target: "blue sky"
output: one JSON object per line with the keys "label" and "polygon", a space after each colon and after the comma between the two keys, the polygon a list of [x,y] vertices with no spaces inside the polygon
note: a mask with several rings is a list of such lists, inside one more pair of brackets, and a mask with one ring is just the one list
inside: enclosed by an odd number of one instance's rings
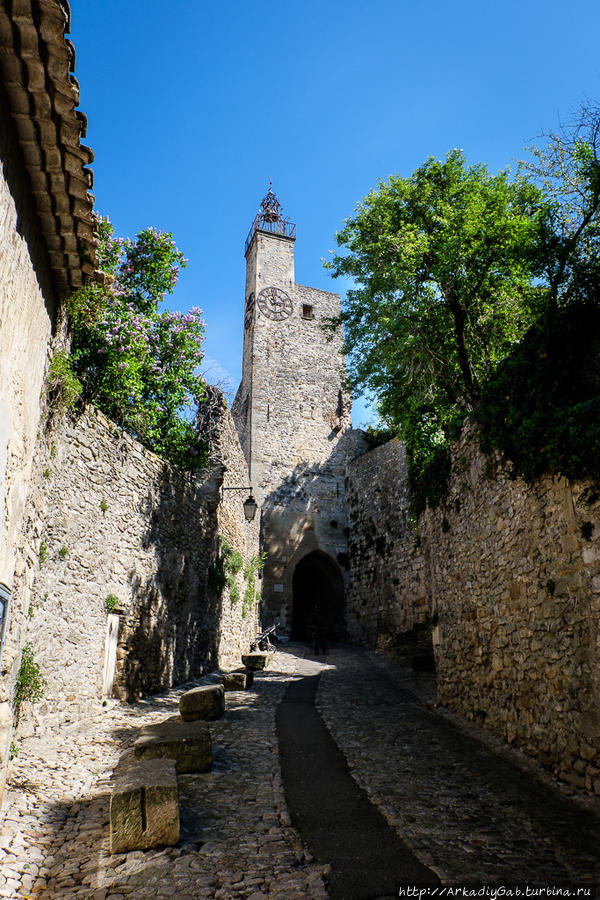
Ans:
{"label": "blue sky", "polygon": [[[296,281],[343,293],[344,285],[331,280],[320,263],[335,246],[334,234],[368,190],[391,173],[410,174],[428,155],[442,157],[453,147],[463,148],[469,160],[498,170],[523,155],[523,147],[570,117],[584,98],[600,98],[600,0],[508,0],[499,5],[472,0],[370,0],[305,0],[285,3],[262,0],[214,4],[198,0],[72,0],[72,38],[76,46],[82,110],[88,115],[88,143],[94,150],[96,209],[110,216],[119,236],[132,235],[150,224],[172,233],[189,262],[169,305],[180,310],[200,305],[207,321],[208,380],[229,379],[235,389],[240,376],[243,323],[244,240],[271,177],[285,212],[297,224]],[[356,402],[353,423],[366,422],[365,406]]]}

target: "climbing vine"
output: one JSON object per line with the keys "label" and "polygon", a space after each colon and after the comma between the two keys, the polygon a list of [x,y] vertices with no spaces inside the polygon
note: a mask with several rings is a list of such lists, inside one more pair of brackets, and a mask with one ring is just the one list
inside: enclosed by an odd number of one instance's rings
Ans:
{"label": "climbing vine", "polygon": [[35,660],[32,646],[29,641],[23,648],[19,670],[17,676],[13,704],[17,720],[20,715],[22,703],[26,701],[34,702],[43,698],[45,683],[39,664]]}
{"label": "climbing vine", "polygon": [[220,548],[216,558],[209,570],[209,580],[220,594],[227,587],[231,604],[236,605],[241,600],[241,593],[237,575],[238,576],[241,571],[245,582],[242,604],[242,617],[246,618],[250,610],[260,599],[260,595],[256,591],[256,584],[258,573],[263,569],[266,558],[266,553],[253,557],[249,561],[245,561],[241,553],[233,549],[225,537],[220,537]]}

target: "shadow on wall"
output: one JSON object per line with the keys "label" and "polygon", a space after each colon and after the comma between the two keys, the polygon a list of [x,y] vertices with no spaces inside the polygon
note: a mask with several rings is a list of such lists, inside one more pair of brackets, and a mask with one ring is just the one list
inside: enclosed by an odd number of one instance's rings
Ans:
{"label": "shadow on wall", "polygon": [[131,572],[133,609],[123,629],[118,652],[116,692],[123,700],[157,692],[197,677],[217,665],[217,649],[219,645],[222,597],[217,587],[211,583],[210,572],[218,551],[217,532],[217,508],[223,471],[219,466],[202,473],[180,473],[165,466],[162,477],[150,488],[140,505],[149,524],[141,546],[144,551],[154,550],[154,574],[144,578]]}
{"label": "shadow on wall", "polygon": [[[263,625],[279,620],[286,627],[291,627],[296,638],[306,637],[310,629],[306,624],[312,613],[305,608],[306,603],[300,601],[294,611],[293,592],[299,595],[317,591],[327,594],[336,607],[336,632],[341,634],[340,613],[349,563],[347,552],[348,534],[345,482],[347,462],[364,452],[365,446],[363,432],[352,430],[343,435],[328,458],[322,463],[298,462],[294,468],[267,497],[262,508],[261,539],[267,558],[264,572]],[[312,555],[314,565],[307,563],[306,571],[294,581],[294,571],[303,558],[317,553],[324,562],[319,566],[319,556]],[[306,586],[310,580],[312,588]]]}
{"label": "shadow on wall", "polygon": [[25,167],[17,136],[5,91],[0,84],[0,119],[4,125],[0,132],[0,156],[2,171],[14,199],[17,211],[16,231],[26,243],[51,322],[53,331],[56,325],[57,304],[47,261],[47,251],[40,227],[40,222],[31,191],[29,174]]}

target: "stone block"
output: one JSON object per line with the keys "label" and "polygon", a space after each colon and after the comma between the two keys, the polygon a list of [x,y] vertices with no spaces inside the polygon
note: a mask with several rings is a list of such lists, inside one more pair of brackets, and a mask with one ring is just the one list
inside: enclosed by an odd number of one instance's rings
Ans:
{"label": "stone block", "polygon": [[272,654],[256,651],[242,656],[242,662],[247,669],[254,671],[263,670],[268,666],[272,658]]}
{"label": "stone block", "polygon": [[175,761],[170,759],[152,759],[148,760],[137,760],[124,767],[116,777],[110,801],[110,853],[121,853],[136,849],[141,850],[164,845],[172,846],[178,843],[180,834],[179,823],[178,793]]}
{"label": "stone block", "polygon": [[210,721],[220,718],[225,710],[224,690],[223,685],[207,685],[194,688],[186,692],[180,697],[179,706],[181,716],[185,721],[200,720]]}
{"label": "stone block", "polygon": [[151,759],[164,758],[175,760],[177,773],[181,774],[208,771],[212,763],[212,745],[209,727],[204,721],[185,721],[178,716],[174,716],[164,721],[140,729],[140,735],[134,744],[135,757],[141,759]]}
{"label": "stone block", "polygon": [[251,688],[254,678],[254,673],[250,670],[243,669],[225,673],[222,677],[222,681],[225,692],[231,691],[244,690]]}

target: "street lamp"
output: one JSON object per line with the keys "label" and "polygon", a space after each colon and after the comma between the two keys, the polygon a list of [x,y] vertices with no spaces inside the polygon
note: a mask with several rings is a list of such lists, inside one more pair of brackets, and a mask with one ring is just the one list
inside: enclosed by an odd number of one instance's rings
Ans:
{"label": "street lamp", "polygon": [[254,520],[256,514],[257,508],[257,504],[251,493],[250,494],[243,504],[244,514],[247,521],[250,522]]}
{"label": "street lamp", "polygon": [[250,491],[249,495],[243,504],[244,514],[246,521],[250,522],[254,520],[258,507],[258,506],[252,494],[252,486],[248,486],[246,487],[222,487],[221,489],[223,493],[228,490],[239,491]]}

